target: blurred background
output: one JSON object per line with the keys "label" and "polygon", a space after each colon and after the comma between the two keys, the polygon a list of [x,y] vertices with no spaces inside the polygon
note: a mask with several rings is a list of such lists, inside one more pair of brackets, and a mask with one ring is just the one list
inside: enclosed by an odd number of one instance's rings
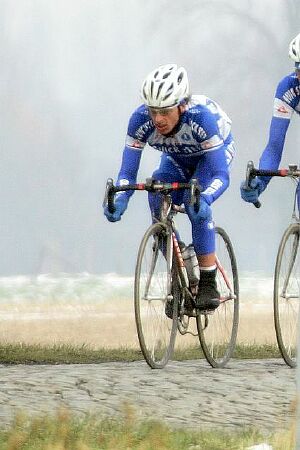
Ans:
{"label": "blurred background", "polygon": [[[173,62],[187,68],[193,93],[206,95],[217,101],[232,119],[237,152],[233,165],[231,186],[214,205],[214,218],[230,235],[235,249],[240,271],[272,275],[280,235],[290,220],[293,200],[293,187],[289,180],[274,179],[262,198],[262,208],[258,210],[240,200],[239,185],[245,175],[246,162],[251,158],[256,165],[267,140],[275,90],[279,80],[294,70],[292,62],[288,57],[288,43],[299,32],[300,11],[299,0],[246,0],[239,2],[232,0],[190,0],[188,4],[177,0],[160,0],[153,2],[142,0],[27,0],[0,0],[0,52],[2,61],[0,75],[0,138],[1,154],[0,177],[1,181],[0,198],[1,211],[0,232],[0,276],[77,273],[132,275],[139,241],[150,221],[145,194],[135,193],[121,222],[113,224],[107,222],[101,209],[106,178],[117,178],[129,116],[140,103],[139,91],[142,80],[157,65]],[[282,165],[299,162],[300,138],[298,118],[294,117],[289,128]],[[159,161],[160,153],[146,146],[138,179],[142,181],[151,174]],[[189,226],[183,222],[184,238],[189,240]]]}

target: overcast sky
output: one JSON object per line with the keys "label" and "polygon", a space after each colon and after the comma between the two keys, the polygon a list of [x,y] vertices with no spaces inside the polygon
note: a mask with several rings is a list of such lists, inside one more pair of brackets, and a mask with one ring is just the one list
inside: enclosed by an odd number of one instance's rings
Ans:
{"label": "overcast sky", "polygon": [[[214,215],[218,225],[224,226],[232,238],[240,270],[272,272],[280,235],[291,217],[293,185],[286,180],[274,180],[261,198],[263,205],[260,211],[240,200],[239,185],[244,175],[247,160],[252,159],[256,164],[267,141],[274,94],[278,81],[293,70],[293,65],[287,54],[288,43],[300,30],[300,6],[298,0],[201,1],[160,0],[153,2],[142,0],[1,0],[0,5],[0,47],[2,66],[0,74],[1,217],[0,226],[0,275],[26,274],[48,272],[133,273],[138,243],[150,221],[145,193],[136,193],[120,223],[108,223],[102,213],[102,201],[106,178],[117,178],[129,116],[140,103],[139,91],[142,80],[156,66],[171,62],[185,66],[188,72],[193,93],[208,95],[219,103],[232,119],[237,151],[232,170],[231,186],[214,205]],[[282,165],[292,162],[299,163],[300,146],[299,117],[294,117],[290,126]],[[160,153],[146,146],[143,155],[139,177],[141,181],[150,175],[159,161]],[[189,227],[181,220],[185,240],[189,240]]]}

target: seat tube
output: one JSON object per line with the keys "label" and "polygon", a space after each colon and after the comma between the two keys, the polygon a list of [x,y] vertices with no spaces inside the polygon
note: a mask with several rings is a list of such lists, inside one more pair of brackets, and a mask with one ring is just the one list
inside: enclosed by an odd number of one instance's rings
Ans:
{"label": "seat tube", "polygon": [[296,192],[297,201],[298,211],[298,216],[299,218],[300,210],[300,179],[298,179],[298,182]]}
{"label": "seat tube", "polygon": [[173,247],[172,232],[171,228],[168,228],[167,239],[166,258],[167,262],[168,278],[167,282],[168,290],[169,295],[171,292],[171,286],[172,280],[171,275],[172,271],[173,251]]}
{"label": "seat tube", "polygon": [[177,263],[180,271],[182,275],[181,276],[183,275],[185,283],[186,287],[187,285],[188,287],[189,283],[187,272],[183,258],[180,250],[175,231],[172,230],[172,239],[174,251]]}

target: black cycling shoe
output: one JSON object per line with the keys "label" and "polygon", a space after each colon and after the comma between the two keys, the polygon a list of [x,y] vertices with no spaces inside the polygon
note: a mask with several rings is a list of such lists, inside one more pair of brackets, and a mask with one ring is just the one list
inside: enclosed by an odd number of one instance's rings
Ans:
{"label": "black cycling shoe", "polygon": [[217,289],[215,277],[216,277],[216,269],[211,271],[200,271],[200,278],[198,292],[195,301],[195,307],[200,310],[215,310],[219,306],[220,302],[220,295]]}
{"label": "black cycling shoe", "polygon": [[172,298],[171,300],[167,300],[165,306],[165,313],[168,318],[173,319],[173,312],[174,302]]}

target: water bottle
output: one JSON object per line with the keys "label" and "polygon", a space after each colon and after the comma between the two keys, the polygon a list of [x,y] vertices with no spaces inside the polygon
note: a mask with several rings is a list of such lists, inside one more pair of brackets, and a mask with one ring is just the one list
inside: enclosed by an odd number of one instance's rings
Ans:
{"label": "water bottle", "polygon": [[200,277],[200,273],[198,261],[194,248],[192,244],[189,245],[183,248],[182,253],[183,258],[187,272],[191,290],[194,294],[196,292],[198,284]]}

